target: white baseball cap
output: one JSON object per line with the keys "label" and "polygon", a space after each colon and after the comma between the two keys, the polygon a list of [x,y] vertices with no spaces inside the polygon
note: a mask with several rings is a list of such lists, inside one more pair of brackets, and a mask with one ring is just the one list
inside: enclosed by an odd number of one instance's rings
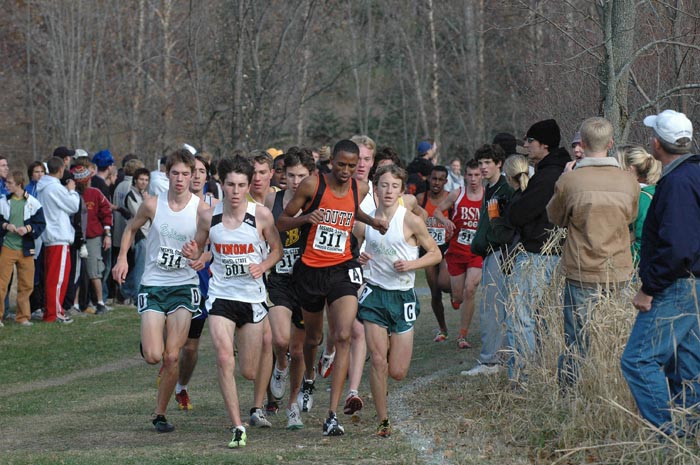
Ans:
{"label": "white baseball cap", "polygon": [[664,111],[657,115],[653,115],[647,116],[644,120],[645,126],[653,128],[658,137],[671,144],[675,144],[679,139],[684,138],[692,139],[693,130],[691,121],[687,118],[685,114],[674,111],[669,109]]}
{"label": "white baseball cap", "polygon": [[82,149],[76,149],[74,154],[73,157],[77,159],[78,158],[89,157],[88,153],[86,150]]}

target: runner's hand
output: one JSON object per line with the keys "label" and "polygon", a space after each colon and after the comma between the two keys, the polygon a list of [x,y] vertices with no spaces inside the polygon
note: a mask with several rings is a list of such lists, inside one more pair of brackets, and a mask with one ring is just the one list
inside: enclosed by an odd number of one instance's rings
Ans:
{"label": "runner's hand", "polygon": [[316,224],[320,223],[323,219],[323,213],[319,210],[314,210],[314,211],[306,215],[306,221],[312,224]]}
{"label": "runner's hand", "polygon": [[260,278],[263,274],[263,269],[261,265],[256,263],[253,263],[249,265],[249,271],[251,275],[254,279],[256,279]]}
{"label": "runner's hand", "polygon": [[198,246],[195,240],[193,238],[192,240],[184,244],[181,250],[183,256],[188,259],[194,260],[194,258],[197,254],[199,250]]}
{"label": "runner's hand", "polygon": [[358,259],[359,263],[364,266],[366,264],[372,259],[372,256],[369,254],[365,252],[361,252],[361,253]]}

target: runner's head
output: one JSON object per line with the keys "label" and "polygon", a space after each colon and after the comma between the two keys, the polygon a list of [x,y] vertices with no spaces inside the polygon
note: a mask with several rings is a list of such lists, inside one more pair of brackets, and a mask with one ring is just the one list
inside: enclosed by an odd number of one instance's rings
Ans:
{"label": "runner's head", "polygon": [[441,165],[435,165],[432,170],[429,179],[429,187],[431,192],[435,195],[440,195],[444,190],[445,184],[447,183],[448,173],[447,168]]}
{"label": "runner's head", "polygon": [[207,181],[209,172],[209,163],[199,154],[195,156],[195,166],[192,174],[192,178],[190,184],[190,191],[193,193],[198,195],[203,192],[204,187]]}
{"label": "runner's head", "polygon": [[385,207],[389,207],[394,205],[405,189],[407,178],[406,170],[396,165],[392,164],[378,168],[373,181],[380,203]]}
{"label": "runner's head", "polygon": [[193,155],[187,149],[179,149],[170,154],[166,161],[166,170],[169,180],[169,191],[179,194],[188,191],[190,186],[190,182],[195,163]]}
{"label": "runner's head", "polygon": [[226,202],[233,208],[237,207],[246,201],[246,195],[250,191],[251,183],[253,176],[253,166],[248,159],[239,155],[232,157],[224,157],[218,164],[217,168],[222,184],[222,188]]}
{"label": "runner's head", "polygon": [[260,150],[256,150],[250,153],[250,161],[254,169],[250,189],[252,194],[256,196],[265,196],[269,190],[273,174],[273,159],[271,155],[265,151]]}
{"label": "runner's head", "polygon": [[[483,170],[481,167],[481,163],[475,160],[471,160],[466,164],[465,179],[465,185],[468,190],[475,192],[481,187],[482,183],[482,176]],[[500,167],[498,171],[500,177]]]}
{"label": "runner's head", "polygon": [[355,179],[366,182],[369,180],[370,172],[373,166],[376,150],[376,144],[373,139],[365,135],[355,135],[350,140],[359,146],[359,154],[358,163],[354,175]]}
{"label": "runner's head", "polygon": [[350,140],[345,139],[338,142],[334,145],[331,161],[331,175],[340,183],[346,183],[353,176],[358,164],[360,150],[358,146]]}
{"label": "runner's head", "polygon": [[302,180],[314,172],[316,166],[311,152],[307,149],[303,148],[291,147],[284,156],[284,166],[287,188],[295,192]]}

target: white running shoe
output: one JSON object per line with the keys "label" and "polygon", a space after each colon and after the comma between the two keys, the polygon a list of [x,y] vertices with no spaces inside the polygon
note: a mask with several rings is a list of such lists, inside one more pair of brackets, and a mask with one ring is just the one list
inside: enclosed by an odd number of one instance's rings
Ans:
{"label": "white running shoe", "polygon": [[301,412],[309,412],[313,405],[313,395],[315,380],[308,380],[304,377],[301,388],[297,398],[297,402]]}
{"label": "white running shoe", "polygon": [[282,399],[285,393],[287,380],[288,379],[289,367],[288,367],[283,371],[279,370],[275,364],[272,376],[270,382],[270,389],[272,394],[277,400]]}
{"label": "white running shoe", "polygon": [[327,354],[325,348],[318,362],[318,373],[324,378],[328,378],[332,372],[335,355],[335,351],[331,354]]}
{"label": "white running shoe", "polygon": [[483,364],[479,363],[474,367],[469,370],[462,371],[460,374],[463,376],[468,376],[489,375],[498,373],[502,367],[498,364]]}
{"label": "white running shoe", "polygon": [[304,426],[301,418],[298,405],[295,402],[291,407],[291,408],[286,410],[287,420],[287,424],[286,429],[291,430],[301,429]]}
{"label": "white running shoe", "polygon": [[262,409],[256,408],[251,415],[249,424],[251,426],[263,428],[268,428],[272,426],[269,420],[267,420],[264,413]]}

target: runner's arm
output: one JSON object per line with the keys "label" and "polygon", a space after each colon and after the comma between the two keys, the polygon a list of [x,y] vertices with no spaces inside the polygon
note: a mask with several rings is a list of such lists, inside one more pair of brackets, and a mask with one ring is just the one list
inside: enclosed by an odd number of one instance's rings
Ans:
{"label": "runner's arm", "polygon": [[133,218],[128,221],[122,234],[121,247],[120,252],[115,265],[112,271],[113,278],[120,286],[126,278],[128,270],[127,254],[132,244],[137,231],[148,221],[154,217],[157,203],[157,197],[153,197],[148,199],[144,200]]}
{"label": "runner's arm", "polygon": [[300,227],[307,223],[315,224],[321,221],[322,217],[322,213],[317,210],[305,215],[296,216],[299,211],[303,209],[306,204],[311,201],[315,192],[318,181],[318,176],[309,176],[302,181],[293,197],[280,215],[275,225],[279,231],[286,231]]}
{"label": "runner's arm", "polygon": [[442,259],[441,253],[436,243],[429,233],[424,221],[419,217],[407,211],[404,221],[404,232],[407,232],[414,236],[418,245],[427,251],[425,254],[417,259],[408,261],[400,260],[394,263],[394,269],[401,272],[419,269],[439,264]]}

